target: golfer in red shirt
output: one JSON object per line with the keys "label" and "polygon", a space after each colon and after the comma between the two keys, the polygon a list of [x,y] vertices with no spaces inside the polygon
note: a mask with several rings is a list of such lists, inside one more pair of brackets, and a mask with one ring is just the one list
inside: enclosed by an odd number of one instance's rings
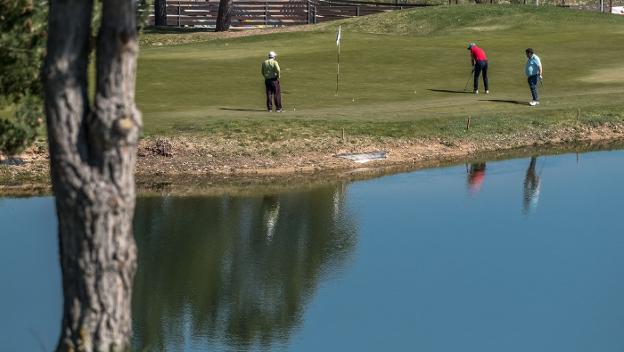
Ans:
{"label": "golfer in red shirt", "polygon": [[482,72],[483,77],[483,81],[486,94],[489,94],[488,73],[488,64],[487,57],[485,51],[474,43],[470,43],[468,46],[471,56],[471,62],[473,67],[474,77],[474,94],[478,94],[478,82],[479,76]]}

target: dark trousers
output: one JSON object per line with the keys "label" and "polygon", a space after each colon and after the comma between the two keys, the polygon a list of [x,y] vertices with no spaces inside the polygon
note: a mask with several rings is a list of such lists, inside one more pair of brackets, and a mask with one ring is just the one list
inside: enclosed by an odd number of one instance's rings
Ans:
{"label": "dark trousers", "polygon": [[480,61],[476,61],[474,68],[474,91],[478,90],[478,82],[479,76],[482,72],[484,86],[485,90],[489,90],[488,75],[488,62],[487,60],[484,60]]}
{"label": "dark trousers", "polygon": [[531,92],[533,102],[534,101],[539,101],[539,99],[537,89],[537,84],[539,80],[539,75],[533,75],[528,77],[528,82]]}
{"label": "dark trousers", "polygon": [[272,111],[273,100],[275,103],[276,110],[282,110],[280,83],[278,79],[265,79],[266,103],[268,111]]}

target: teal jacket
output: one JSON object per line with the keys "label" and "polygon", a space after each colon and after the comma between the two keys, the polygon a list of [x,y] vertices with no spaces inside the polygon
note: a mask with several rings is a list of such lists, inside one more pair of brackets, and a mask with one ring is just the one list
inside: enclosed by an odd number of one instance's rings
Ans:
{"label": "teal jacket", "polygon": [[530,58],[529,57],[525,66],[525,73],[527,77],[529,77],[535,75],[541,74],[542,69],[542,65],[539,57],[535,54],[533,54]]}

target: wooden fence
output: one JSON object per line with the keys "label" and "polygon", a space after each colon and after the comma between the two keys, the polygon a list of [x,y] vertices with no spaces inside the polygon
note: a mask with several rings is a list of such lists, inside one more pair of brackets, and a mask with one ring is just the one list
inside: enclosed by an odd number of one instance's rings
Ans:
{"label": "wooden fence", "polygon": [[[316,23],[401,9],[409,7],[426,6],[417,4],[380,3],[361,1],[320,0],[268,0],[264,1],[242,0],[234,0],[231,9],[231,29],[240,29],[266,27],[276,27]],[[219,0],[188,0],[184,1],[167,1],[167,26],[206,28],[214,28],[216,21],[219,5]],[[154,21],[153,8],[149,18],[149,24],[153,25]]]}

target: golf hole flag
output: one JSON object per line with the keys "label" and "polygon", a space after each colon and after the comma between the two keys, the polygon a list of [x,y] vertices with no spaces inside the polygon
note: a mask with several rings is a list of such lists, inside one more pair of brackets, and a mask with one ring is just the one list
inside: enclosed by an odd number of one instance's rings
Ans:
{"label": "golf hole flag", "polygon": [[336,37],[336,45],[339,46],[340,46],[341,38],[341,24],[338,28],[337,34]]}
{"label": "golf hole flag", "polygon": [[337,32],[336,36],[337,54],[337,66],[336,87],[336,91],[335,95],[337,96],[338,94],[339,84],[340,64],[340,54],[341,34],[341,26],[339,26]]}

